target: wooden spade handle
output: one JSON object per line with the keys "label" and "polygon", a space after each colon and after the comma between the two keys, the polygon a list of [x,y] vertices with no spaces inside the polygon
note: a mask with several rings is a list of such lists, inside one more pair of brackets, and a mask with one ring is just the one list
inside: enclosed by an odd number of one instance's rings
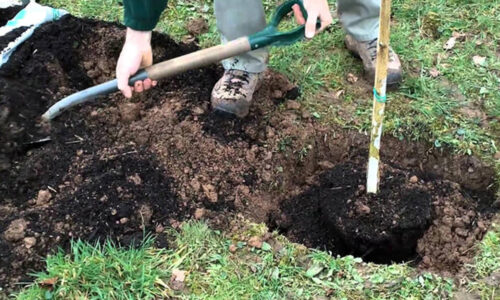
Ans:
{"label": "wooden spade handle", "polygon": [[236,56],[247,52],[251,50],[251,46],[247,37],[242,37],[224,44],[201,50],[182,56],[153,65],[145,69],[148,77],[154,80],[157,80],[170,77],[181,73],[190,70],[216,63],[222,60]]}

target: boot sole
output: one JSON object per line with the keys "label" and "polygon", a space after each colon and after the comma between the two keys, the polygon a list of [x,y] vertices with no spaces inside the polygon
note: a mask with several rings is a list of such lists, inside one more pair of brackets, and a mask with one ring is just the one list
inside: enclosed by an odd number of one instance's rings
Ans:
{"label": "boot sole", "polygon": [[[250,111],[250,104],[247,109],[246,107],[246,112],[241,113],[237,113],[232,110],[232,109],[224,107],[224,105],[218,105],[217,107],[213,107],[214,112],[218,113],[219,115],[224,116],[230,115],[235,116],[241,119],[247,117]],[[259,78],[259,79],[252,95],[252,99],[251,103],[253,100],[253,98],[257,91],[261,88],[263,83],[261,78]]]}

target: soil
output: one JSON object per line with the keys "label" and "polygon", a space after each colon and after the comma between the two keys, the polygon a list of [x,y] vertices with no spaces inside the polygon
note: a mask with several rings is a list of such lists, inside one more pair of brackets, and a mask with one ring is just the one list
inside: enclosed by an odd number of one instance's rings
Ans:
{"label": "soil", "polygon": [[432,220],[432,206],[430,193],[423,189],[417,182],[413,183],[406,173],[399,170],[386,170],[383,177],[384,183],[383,189],[376,195],[367,194],[365,190],[366,173],[362,165],[347,164],[337,166],[323,176],[319,193],[319,202],[322,214],[329,228],[334,232],[334,236],[340,239],[350,249],[356,250],[358,255],[364,257],[384,258],[389,257],[395,261],[404,261],[414,253],[417,240],[422,236]]}
{"label": "soil", "polygon": [[21,35],[28,27],[20,27],[13,30],[7,34],[3,36],[0,36],[0,51],[1,51],[7,47],[9,43],[13,41]]}
{"label": "soil", "polygon": [[[175,227],[188,218],[204,219],[214,227],[229,229],[233,216],[241,216],[279,230],[293,241],[341,254],[350,253],[363,256],[368,260],[383,262],[412,260],[423,269],[451,273],[457,272],[474,255],[469,246],[480,240],[489,226],[495,189],[493,170],[474,157],[460,157],[438,152],[423,144],[411,144],[384,137],[383,170],[381,192],[377,197],[365,195],[364,184],[368,139],[365,135],[319,124],[296,99],[301,89],[279,73],[267,71],[248,118],[238,119],[212,113],[210,107],[210,91],[222,73],[221,67],[213,66],[191,71],[160,82],[156,88],[128,100],[117,93],[66,112],[50,124],[41,123],[40,117],[49,106],[69,94],[113,78],[116,60],[124,40],[124,28],[120,25],[65,16],[57,22],[43,25],[14,54],[9,62],[0,69],[0,205],[0,286],[7,290],[15,287],[17,282],[30,280],[26,273],[43,269],[43,257],[60,247],[67,249],[71,237],[92,241],[110,238],[125,246],[142,238],[145,233],[157,236],[158,246],[169,246],[160,233],[164,228]],[[196,45],[176,43],[166,36],[154,32],[152,41],[155,60],[159,61],[195,51]]]}
{"label": "soil", "polygon": [[190,35],[195,36],[195,37],[204,33],[208,32],[209,26],[207,21],[202,17],[194,19],[188,21],[186,25],[186,28]]}
{"label": "soil", "polygon": [[2,9],[0,9],[0,27],[3,26],[17,14],[20,10],[26,6],[27,5],[15,5],[17,6],[13,6]]}
{"label": "soil", "polygon": [[368,195],[365,190],[366,178],[364,158],[356,156],[350,162],[337,164],[331,169],[319,175],[318,183],[295,197],[284,200],[281,204],[280,215],[273,217],[276,228],[311,247],[319,247],[340,254],[352,254],[377,263],[385,263],[409,261],[423,269],[430,270],[450,275],[459,273],[463,264],[471,261],[470,251],[474,244],[481,239],[489,224],[488,217],[495,211],[489,204],[481,203],[481,199],[492,199],[494,195],[486,195],[461,188],[459,184],[443,179],[425,180],[419,177],[422,173],[386,165],[382,167],[380,192],[376,195]]}

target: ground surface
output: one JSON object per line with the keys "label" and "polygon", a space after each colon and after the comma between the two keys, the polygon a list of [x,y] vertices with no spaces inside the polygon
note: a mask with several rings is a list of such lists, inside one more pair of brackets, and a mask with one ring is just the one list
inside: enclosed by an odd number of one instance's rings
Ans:
{"label": "ground surface", "polygon": [[[403,60],[404,80],[399,90],[392,92],[390,96],[391,108],[387,110],[384,130],[387,134],[401,139],[426,141],[438,148],[448,145],[455,151],[479,154],[490,160],[497,153],[500,135],[500,90],[498,86],[500,67],[500,53],[498,44],[500,29],[499,2],[495,1],[478,0],[466,5],[459,1],[440,1],[426,0],[417,2],[409,0],[396,0],[392,4],[391,45]],[[301,98],[303,105],[323,122],[366,132],[370,126],[372,87],[364,80],[360,63],[344,48],[344,33],[337,18],[327,32],[306,43],[299,43],[289,47],[272,49],[270,64],[300,86],[303,92]],[[178,40],[194,41],[205,47],[218,44],[219,40],[212,8],[213,1],[195,1],[171,0],[156,29],[166,33]],[[73,0],[70,5],[64,0],[41,0],[44,4],[67,9],[74,15],[122,22],[123,8],[120,0],[99,1],[95,0]],[[207,22],[209,30],[198,36],[190,34],[193,30],[192,22],[201,19]],[[268,18],[279,1],[274,0],[263,0]],[[335,0],[329,0],[331,11],[335,16]]]}
{"label": "ground surface", "polygon": [[23,6],[11,6],[13,7],[3,8],[5,9],[0,9],[0,26],[3,26],[16,15]]}
{"label": "ground surface", "polygon": [[[392,153],[383,153],[382,191],[378,197],[366,197],[364,190],[367,139],[365,135],[320,124],[312,114],[297,100],[297,87],[283,76],[273,71],[266,73],[264,86],[258,93],[250,117],[240,120],[212,114],[209,107],[210,90],[222,72],[215,66],[189,72],[161,83],[157,89],[126,102],[119,94],[103,98],[97,104],[81,107],[66,113],[49,125],[40,123],[39,117],[50,104],[73,92],[112,78],[115,62],[123,42],[123,28],[114,24],[66,17],[59,22],[44,26],[16,52],[11,61],[0,70],[2,125],[0,163],[3,180],[0,184],[1,201],[0,280],[6,289],[23,279],[28,271],[41,270],[44,257],[59,247],[69,250],[71,238],[93,241],[107,237],[126,245],[148,233],[160,233],[166,228],[175,228],[186,218],[206,219],[213,227],[233,231],[232,219],[241,215],[255,222],[265,222],[294,241],[342,255],[350,253],[379,262],[414,260],[421,268],[450,274],[463,271],[464,263],[470,262],[475,252],[470,250],[483,236],[489,226],[495,200],[494,170],[472,156],[468,157],[445,155],[426,146],[386,139],[387,147]],[[155,34],[153,38],[155,57],[160,60],[196,50],[194,45],[177,44],[166,36]],[[169,243],[159,234],[156,245],[163,247]]]}

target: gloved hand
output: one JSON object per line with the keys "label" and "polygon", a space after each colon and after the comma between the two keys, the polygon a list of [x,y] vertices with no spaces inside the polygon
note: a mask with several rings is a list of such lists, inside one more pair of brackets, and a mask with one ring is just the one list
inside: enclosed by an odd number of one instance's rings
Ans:
{"label": "gloved hand", "polygon": [[143,68],[151,65],[153,60],[152,50],[150,42],[151,40],[151,31],[137,31],[127,27],[126,39],[117,63],[116,71],[116,75],[118,83],[118,87],[126,98],[131,98],[133,91],[139,92],[150,89],[152,87],[156,86],[157,82],[150,79],[149,78],[143,81],[137,81],[132,88],[128,84],[129,78],[137,72],[139,68]]}
{"label": "gloved hand", "polygon": [[[308,15],[307,22],[305,19],[300,9],[299,5],[294,5],[293,8],[294,13],[297,23],[301,25],[306,24],[305,33],[306,38],[313,38],[316,33],[320,32],[330,25],[333,20],[329,7],[327,0],[304,0],[303,3]],[[316,30],[316,26],[318,18],[320,19],[321,23],[321,27]]]}

